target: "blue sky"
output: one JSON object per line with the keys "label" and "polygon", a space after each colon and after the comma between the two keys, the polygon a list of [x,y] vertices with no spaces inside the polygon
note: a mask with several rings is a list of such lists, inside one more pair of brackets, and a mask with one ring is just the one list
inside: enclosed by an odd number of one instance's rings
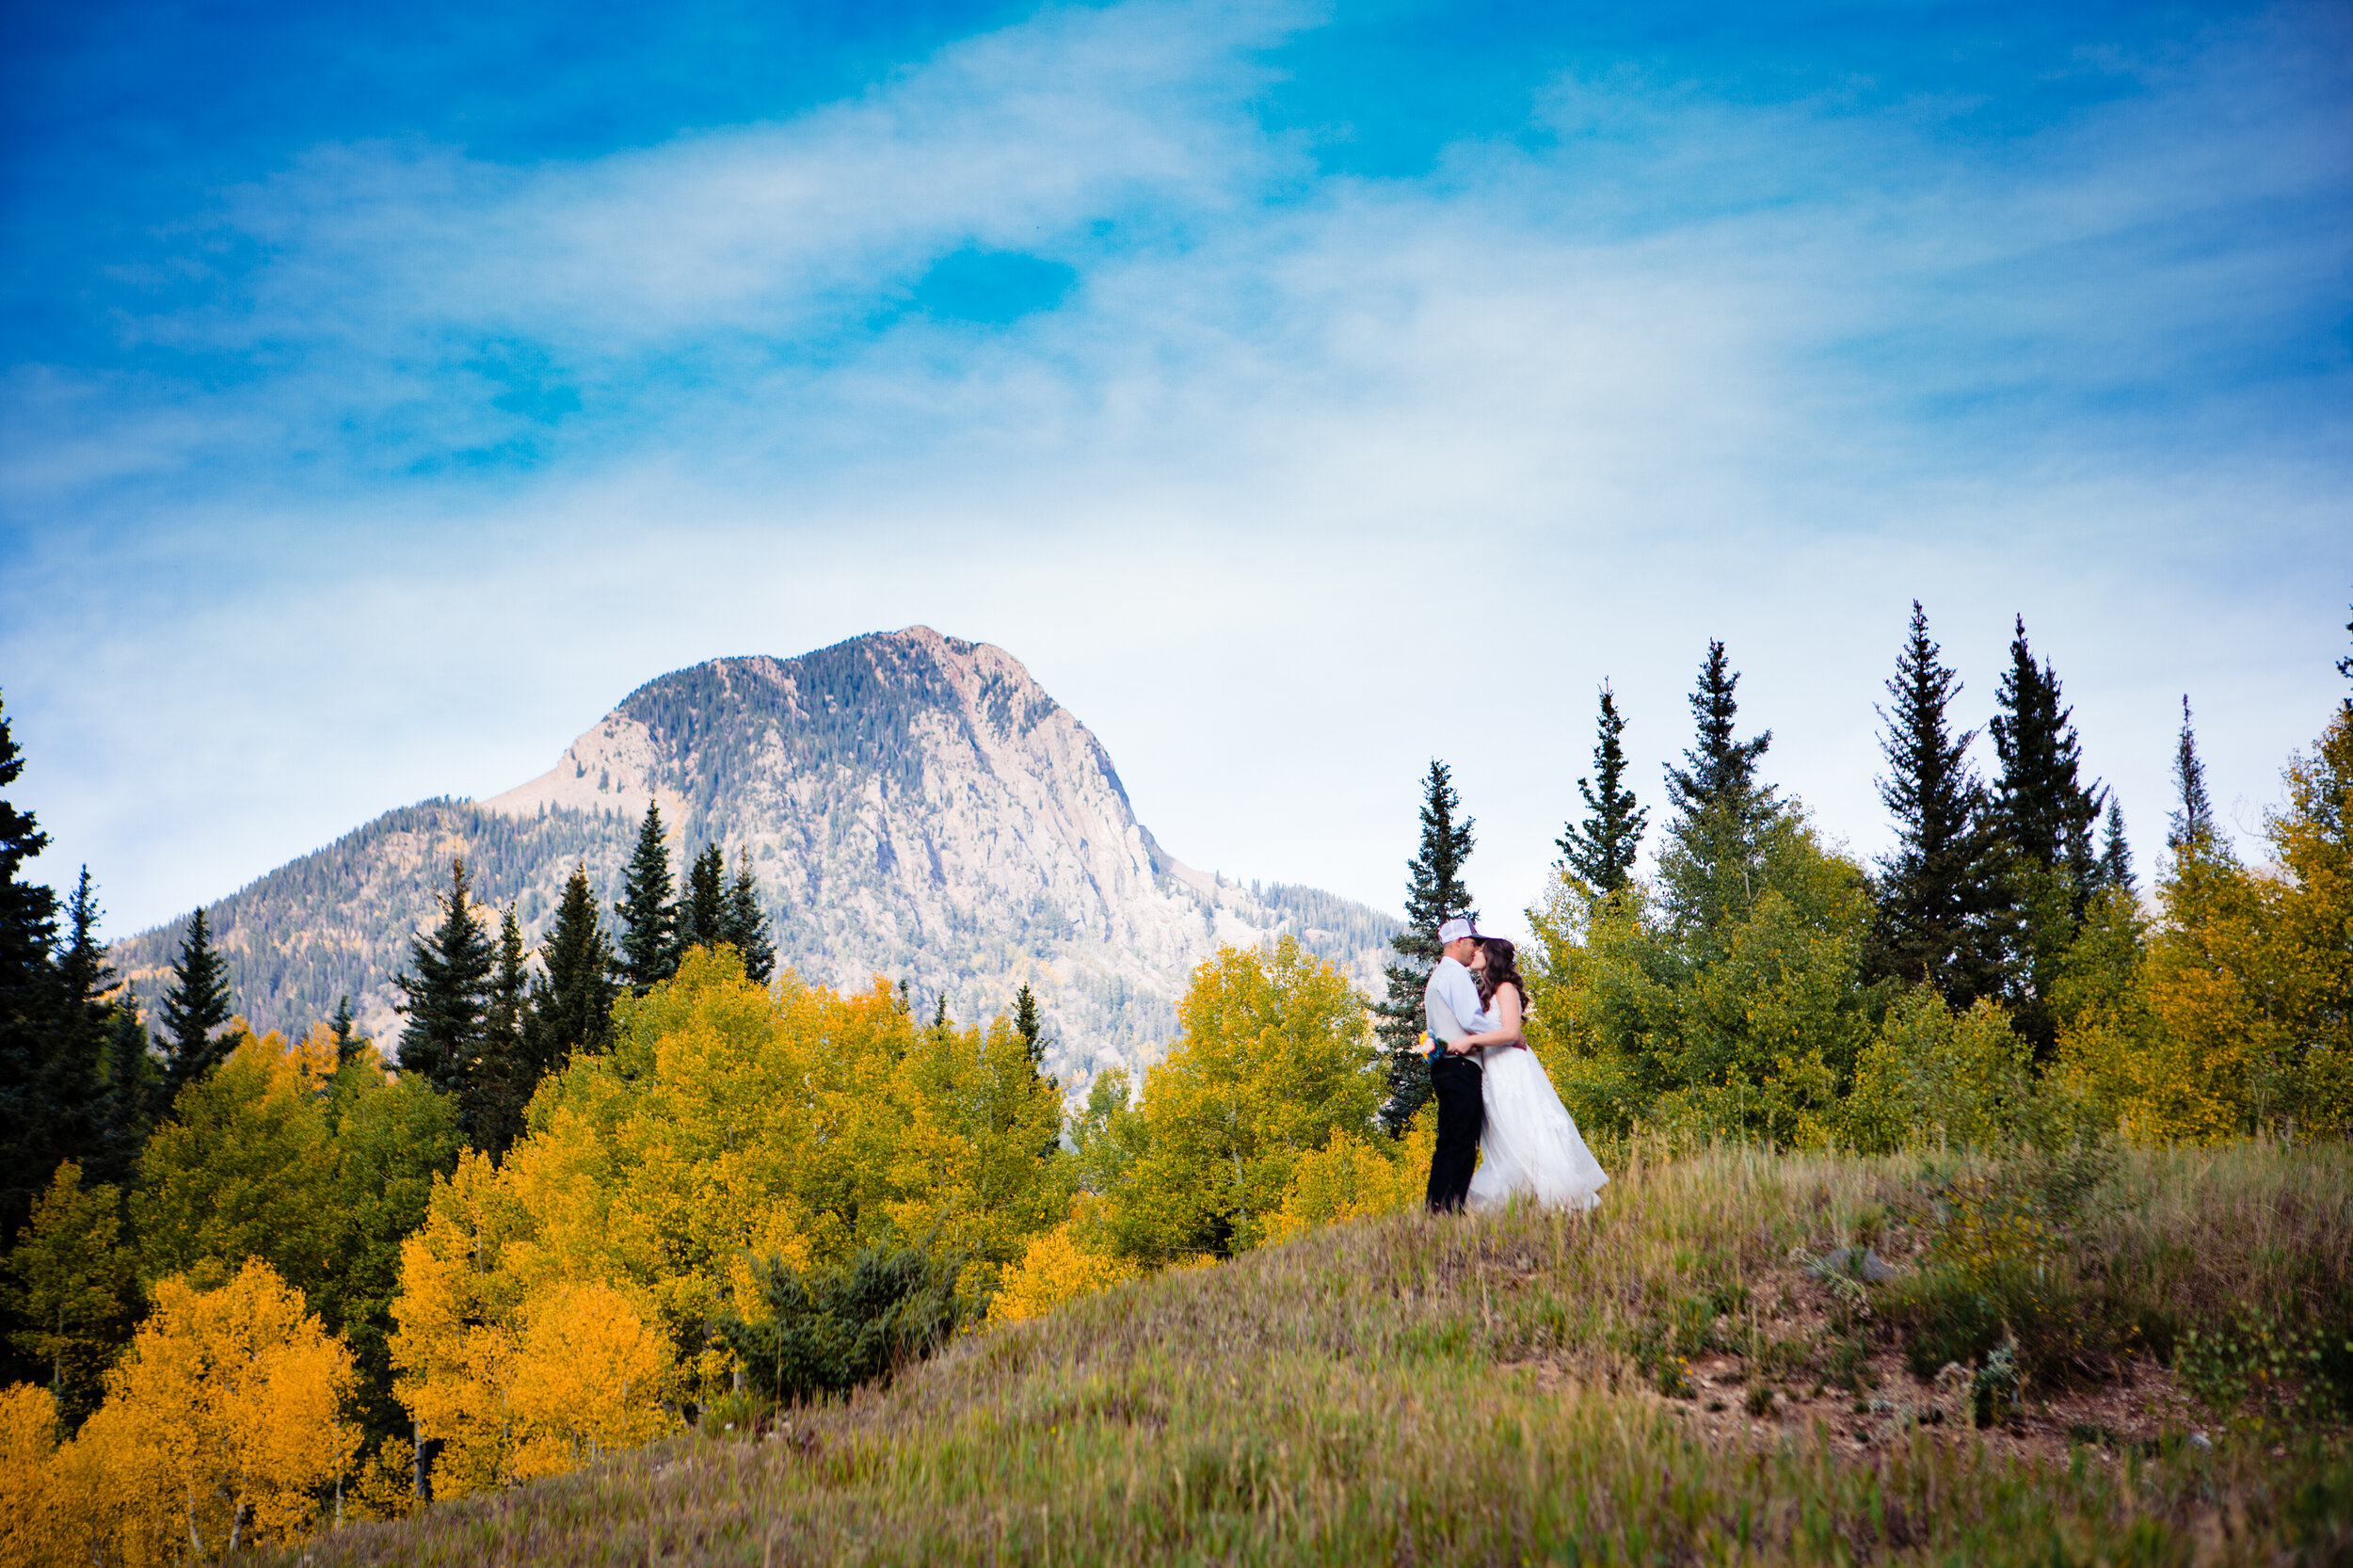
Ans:
{"label": "blue sky", "polygon": [[18,792],[54,832],[53,879],[87,859],[122,932],[216,896],[391,805],[521,781],[641,680],[720,653],[785,653],[916,621],[1009,647],[1101,736],[1160,840],[1193,863],[1396,903],[1420,768],[1447,757],[1481,827],[1472,884],[1493,918],[1534,898],[1590,750],[1593,688],[1615,682],[1644,782],[1689,737],[1682,697],[1709,636],[1727,640],[1774,776],[1860,855],[1883,847],[1872,709],[1916,596],[1984,719],[2016,613],[2067,681],[2093,770],[2118,788],[2146,868],[2159,842],[2179,698],[2191,695],[2227,815],[2249,830],[2332,701],[2353,571],[2353,24],[2344,7],[1144,5],[795,8],[658,7],[10,7],[6,19],[0,308],[0,690],[31,763]]}

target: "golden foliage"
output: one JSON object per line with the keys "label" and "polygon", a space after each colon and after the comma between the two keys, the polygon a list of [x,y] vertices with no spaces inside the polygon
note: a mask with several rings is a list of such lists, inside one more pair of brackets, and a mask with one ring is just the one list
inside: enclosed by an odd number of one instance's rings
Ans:
{"label": "golden foliage", "polygon": [[1282,1204],[1267,1228],[1270,1240],[1287,1240],[1321,1225],[1403,1208],[1422,1198],[1430,1151],[1434,1143],[1433,1107],[1424,1106],[1401,1140],[1374,1137],[1341,1127],[1333,1127],[1322,1148],[1309,1151],[1298,1160]]}
{"label": "golden foliage", "polygon": [[1135,1268],[1108,1252],[1091,1247],[1082,1240],[1094,1227],[1089,1210],[1096,1201],[1090,1194],[1079,1194],[1073,1201],[1074,1214],[1053,1229],[1031,1239],[1018,1264],[1008,1270],[989,1307],[987,1322],[997,1324],[1031,1320],[1063,1304],[1104,1290],[1136,1276]]}
{"label": "golden foliage", "polygon": [[0,1481],[8,1518],[35,1518],[54,1558],[10,1556],[8,1560],[143,1563],[183,1559],[183,1548],[203,1560],[261,1544],[298,1544],[316,1524],[319,1493],[346,1474],[357,1445],[356,1430],[343,1418],[354,1380],[350,1356],[266,1264],[251,1260],[223,1286],[201,1291],[179,1275],[156,1285],[153,1311],[107,1381],[106,1400],[68,1445],[53,1445],[54,1411],[46,1393],[21,1387],[0,1397]]}
{"label": "golden foliage", "polygon": [[1147,1072],[1139,1103],[1128,1112],[1136,1152],[1107,1196],[1106,1229],[1120,1255],[1151,1266],[1193,1254],[1226,1255],[1267,1240],[1301,1158],[1324,1147],[1334,1129],[1367,1132],[1384,1093],[1366,1003],[1337,970],[1287,936],[1266,951],[1225,948],[1198,967],[1178,1012],[1180,1032],[1165,1059]]}
{"label": "golden foliage", "polygon": [[611,1053],[577,1056],[534,1097],[526,1131],[499,1168],[472,1154],[434,1192],[424,1224],[405,1245],[392,1346],[396,1391],[426,1435],[445,1441],[437,1487],[455,1495],[570,1467],[598,1450],[669,1429],[664,1396],[723,1387],[732,1368],[708,1329],[748,1288],[748,1258],[776,1256],[795,1268],[838,1263],[863,1245],[923,1240],[965,1254],[983,1289],[1063,1216],[1068,1186],[1058,1145],[1060,1101],[1009,1025],[918,1027],[897,1009],[885,984],[847,996],[785,975],[773,990],[749,983],[732,949],[692,951],[672,981],[621,1006]]}

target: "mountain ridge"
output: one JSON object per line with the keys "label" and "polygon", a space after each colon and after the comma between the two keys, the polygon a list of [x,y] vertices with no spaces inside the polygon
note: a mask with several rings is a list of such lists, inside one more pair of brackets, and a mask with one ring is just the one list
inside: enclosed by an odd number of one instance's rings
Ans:
{"label": "mountain ridge", "polygon": [[[1037,988],[1055,1039],[1048,1064],[1075,1086],[1108,1065],[1140,1066],[1159,1055],[1190,968],[1221,943],[1255,944],[1288,932],[1371,989],[1396,918],[1314,888],[1235,882],[1176,861],[1141,822],[1101,743],[1006,650],[917,626],[856,637],[789,660],[759,654],[714,659],[646,680],[571,743],[546,773],[481,801],[440,796],[387,812],[207,907],[244,1009],[259,1027],[302,1028],[350,994],[362,1029],[388,1042],[398,1031],[391,976],[407,963],[408,938],[431,920],[453,857],[466,857],[482,903],[515,906],[528,940],[541,936],[573,864],[583,865],[609,910],[648,801],[660,803],[676,870],[708,840],[750,857],[783,962],[811,981],[848,987],[898,978],[968,1019],[1005,1011],[1022,983]],[[152,1000],[186,927],[184,916],[114,944],[115,965]]]}

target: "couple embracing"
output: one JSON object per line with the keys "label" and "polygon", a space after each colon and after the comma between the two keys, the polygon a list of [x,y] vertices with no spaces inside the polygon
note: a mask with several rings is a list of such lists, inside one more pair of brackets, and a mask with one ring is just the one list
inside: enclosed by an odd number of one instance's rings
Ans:
{"label": "couple embracing", "polygon": [[1426,1200],[1433,1212],[1491,1208],[1513,1201],[1583,1208],[1593,1207],[1608,1177],[1591,1153],[1523,1033],[1526,998],[1512,942],[1478,935],[1468,920],[1452,919],[1442,923],[1436,936],[1443,952],[1425,987],[1426,1049],[1439,1118]]}

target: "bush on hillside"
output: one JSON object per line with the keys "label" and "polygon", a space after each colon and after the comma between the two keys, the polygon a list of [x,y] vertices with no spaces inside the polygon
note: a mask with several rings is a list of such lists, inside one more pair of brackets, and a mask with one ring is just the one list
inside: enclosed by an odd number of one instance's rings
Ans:
{"label": "bush on hillside", "polygon": [[797,1271],[777,1256],[753,1260],[752,1269],[759,1316],[749,1319],[731,1313],[714,1321],[714,1332],[742,1363],[751,1384],[779,1404],[797,1403],[878,1380],[941,1349],[974,1312],[956,1288],[963,1259],[953,1253],[936,1253],[921,1247],[891,1249],[864,1248],[840,1266]]}

